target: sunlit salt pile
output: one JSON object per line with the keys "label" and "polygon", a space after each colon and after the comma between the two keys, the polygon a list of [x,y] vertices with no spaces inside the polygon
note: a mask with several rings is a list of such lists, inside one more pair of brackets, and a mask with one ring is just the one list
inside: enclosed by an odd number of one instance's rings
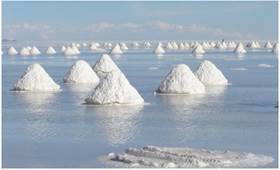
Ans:
{"label": "sunlit salt pile", "polygon": [[51,55],[55,54],[56,53],[55,49],[51,46],[49,46],[46,52],[46,54]]}
{"label": "sunlit salt pile", "polygon": [[145,48],[150,48],[151,47],[151,43],[149,42],[145,42],[144,45]]}
{"label": "sunlit salt pile", "polygon": [[170,43],[172,42],[168,42],[165,48],[168,50],[172,50],[173,49],[173,45]]}
{"label": "sunlit salt pile", "polygon": [[273,48],[273,46],[269,41],[265,43],[267,44],[264,45],[264,48],[269,48],[267,49]]}
{"label": "sunlit salt pile", "polygon": [[8,55],[12,56],[13,55],[17,55],[18,53],[16,49],[12,46],[8,49]]}
{"label": "sunlit salt pile", "polygon": [[53,80],[44,69],[40,64],[36,63],[35,64],[29,65],[23,74],[20,78],[14,85],[13,90],[20,91],[58,91],[60,88],[60,86],[53,81]]}
{"label": "sunlit salt pile", "polygon": [[205,86],[210,85],[228,85],[228,81],[223,74],[211,61],[205,60],[199,66],[195,74],[198,78]]}
{"label": "sunlit salt pile", "polygon": [[66,49],[66,47],[64,46],[61,47],[61,52],[64,52]]}
{"label": "sunlit salt pile", "polygon": [[121,50],[128,50],[128,48],[124,42],[120,43]]}
{"label": "sunlit salt pile", "polygon": [[154,51],[155,54],[160,55],[165,53],[165,51],[162,47],[162,45],[160,42]]}
{"label": "sunlit salt pile", "polygon": [[242,43],[240,41],[234,50],[234,52],[238,54],[242,54],[246,53],[246,51]]}
{"label": "sunlit salt pile", "polygon": [[107,50],[100,48],[99,49],[100,45],[97,43],[92,43],[90,47],[91,51],[96,52],[103,52]]}
{"label": "sunlit salt pile", "polygon": [[63,79],[65,83],[83,83],[96,84],[96,86],[99,82],[99,78],[88,63],[86,61],[82,60],[78,60],[71,66],[69,70],[64,77],[64,79]]}
{"label": "sunlit salt pile", "polygon": [[274,54],[278,54],[279,44],[277,42],[273,47],[272,53],[273,52]]}
{"label": "sunlit salt pile", "polygon": [[110,54],[116,55],[123,54],[123,50],[122,52],[120,45],[118,44],[117,43],[111,51]]}
{"label": "sunlit salt pile", "polygon": [[93,67],[93,69],[95,72],[99,77],[99,78],[103,78],[104,77],[109,73],[113,71],[117,71],[120,70],[117,65],[116,65],[108,54],[103,54],[98,61],[97,61]]}
{"label": "sunlit salt pile", "polygon": [[92,94],[85,99],[86,103],[90,104],[105,105],[112,105],[117,104],[115,105],[125,104],[129,105],[134,104],[140,104],[145,103],[143,99],[137,91],[129,82],[124,75],[120,70],[116,70],[118,71],[113,71],[108,73],[105,77],[100,80],[100,82],[94,90]]}
{"label": "sunlit salt pile", "polygon": [[77,48],[69,46],[67,46],[67,47],[64,51],[64,55],[68,56],[75,55],[79,54],[79,52]]}
{"label": "sunlit salt pile", "polygon": [[240,168],[257,167],[265,165],[271,163],[273,160],[273,158],[269,156],[261,155],[250,153],[229,151],[229,150],[220,151],[216,150],[197,149],[191,148],[177,148],[165,147],[151,146],[147,146],[139,149],[137,148],[130,148],[126,149],[124,153],[117,154],[113,153],[109,153],[104,159],[104,162],[114,167],[131,168]]}
{"label": "sunlit salt pile", "polygon": [[205,52],[203,48],[199,43],[193,50],[192,53],[195,55],[203,55]]}
{"label": "sunlit salt pile", "polygon": [[178,47],[180,51],[181,50],[185,50],[185,47],[183,42],[180,42]]}
{"label": "sunlit salt pile", "polygon": [[156,91],[158,93],[177,94],[195,94],[204,93],[205,91],[205,87],[193,73],[187,65],[183,64],[179,64],[174,67],[170,71],[165,78],[161,83]]}
{"label": "sunlit salt pile", "polygon": [[30,55],[30,50],[28,48],[24,47],[20,50],[20,55],[22,56],[26,56]]}
{"label": "sunlit salt pile", "polygon": [[41,53],[36,46],[33,46],[30,51],[30,54],[33,55],[37,55],[41,54]]}
{"label": "sunlit salt pile", "polygon": [[247,45],[248,48],[257,49],[255,48],[260,48],[260,46],[258,42],[254,41],[253,42],[249,42]]}

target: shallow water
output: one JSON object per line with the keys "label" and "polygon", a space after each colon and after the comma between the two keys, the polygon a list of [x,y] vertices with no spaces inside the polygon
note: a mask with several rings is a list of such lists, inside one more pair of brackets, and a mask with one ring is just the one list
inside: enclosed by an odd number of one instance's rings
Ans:
{"label": "shallow water", "polygon": [[[219,150],[224,149],[264,154],[272,157],[276,160],[265,167],[278,167],[277,122],[278,118],[276,105],[278,96],[277,81],[278,67],[276,58],[272,53],[259,51],[246,54],[243,58],[239,58],[230,52],[208,52],[200,59],[195,58],[189,52],[169,53],[159,58],[148,50],[139,50],[131,51],[121,56],[113,58],[132,84],[149,104],[142,106],[96,107],[83,104],[83,100],[90,92],[91,88],[64,85],[62,79],[71,64],[78,59],[83,59],[93,65],[100,55],[81,50],[82,54],[76,57],[65,57],[60,53],[52,56],[42,55],[35,57],[8,56],[4,53],[2,60],[3,131],[3,167],[107,167],[99,161],[99,157],[110,152],[120,152],[129,147],[141,147],[147,145],[154,145],[170,147],[189,147]],[[207,89],[207,94],[203,95],[183,96],[168,96],[154,95],[153,92],[174,64],[181,63],[186,63],[193,71],[203,59],[208,59],[212,61],[221,69],[232,84],[225,88],[220,87]],[[20,76],[28,65],[35,62],[40,63],[57,83],[61,85],[63,91],[56,93],[18,93],[10,91],[14,83]],[[271,68],[263,68],[256,66],[259,64],[269,64],[275,66]],[[47,47],[42,45],[37,47],[43,52]],[[241,70],[235,68],[247,68]],[[6,45],[3,49],[5,53]]]}

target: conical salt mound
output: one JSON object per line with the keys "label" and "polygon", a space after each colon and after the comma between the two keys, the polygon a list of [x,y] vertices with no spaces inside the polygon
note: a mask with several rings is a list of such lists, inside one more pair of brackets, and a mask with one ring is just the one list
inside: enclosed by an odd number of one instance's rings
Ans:
{"label": "conical salt mound", "polygon": [[201,82],[205,85],[228,85],[228,81],[220,70],[211,62],[207,60],[206,60],[202,62],[195,73],[195,74]]}
{"label": "conical salt mound", "polygon": [[121,50],[128,50],[128,48],[125,43],[120,43],[121,47]]}
{"label": "conical salt mound", "polygon": [[77,51],[74,51],[76,50],[71,47],[69,45],[64,51],[64,55],[69,56],[73,55],[77,55]]}
{"label": "conical salt mound", "polygon": [[264,48],[273,48],[272,44],[268,41],[264,46]]}
{"label": "conical salt mound", "polygon": [[82,83],[97,84],[99,83],[99,79],[98,77],[91,67],[86,61],[82,60],[78,60],[71,66],[69,70],[64,77],[64,79],[63,79],[65,83]]}
{"label": "conical salt mound", "polygon": [[11,46],[8,51],[8,55],[12,56],[13,55],[17,55],[18,53],[16,49],[12,46]]}
{"label": "conical salt mound", "polygon": [[55,49],[51,46],[49,46],[46,52],[48,55],[52,55],[56,53]]}
{"label": "conical salt mound", "polygon": [[242,43],[240,41],[234,50],[235,53],[242,54],[246,53],[246,50],[244,48]]}
{"label": "conical salt mound", "polygon": [[67,49],[65,48],[67,47],[63,46],[62,45],[61,52],[63,52]]}
{"label": "conical salt mound", "polygon": [[109,73],[100,81],[100,82],[94,90],[92,94],[85,99],[86,103],[91,104],[103,105],[110,104],[108,105],[115,104],[140,104],[145,103],[143,99],[137,91],[129,82],[126,78],[121,71],[114,71]]}
{"label": "conical salt mound", "polygon": [[192,52],[193,54],[200,55],[205,53],[204,49],[203,48],[199,43],[194,50]]}
{"label": "conical salt mound", "polygon": [[165,51],[162,47],[160,42],[157,47],[154,51],[155,54],[164,54],[165,52]]}
{"label": "conical salt mound", "polygon": [[273,52],[274,54],[278,54],[279,44],[277,42],[273,47],[272,53]]}
{"label": "conical salt mound", "polygon": [[123,53],[119,45],[120,44],[116,44],[114,48],[111,50],[111,54],[123,54]]}
{"label": "conical salt mound", "polygon": [[60,88],[60,86],[56,84],[53,80],[44,69],[40,64],[34,63],[36,64],[29,65],[23,74],[20,78],[14,85],[13,90],[20,91],[58,91]]}
{"label": "conical salt mound", "polygon": [[21,57],[22,56],[26,56],[30,55],[30,50],[29,52],[28,48],[23,47],[20,52]]}
{"label": "conical salt mound", "polygon": [[95,72],[99,77],[99,78],[103,78],[104,77],[109,73],[113,71],[117,71],[120,70],[116,64],[114,62],[109,55],[105,54],[103,54],[93,67],[93,69]]}
{"label": "conical salt mound", "polygon": [[36,45],[35,47],[34,45],[30,51],[30,54],[33,55],[38,55],[42,53],[37,49]]}
{"label": "conical salt mound", "polygon": [[162,93],[179,94],[196,94],[205,93],[205,88],[204,86],[193,73],[187,65],[183,64],[179,64],[172,68],[172,69],[167,75],[163,81],[162,81],[157,90],[158,93]]}

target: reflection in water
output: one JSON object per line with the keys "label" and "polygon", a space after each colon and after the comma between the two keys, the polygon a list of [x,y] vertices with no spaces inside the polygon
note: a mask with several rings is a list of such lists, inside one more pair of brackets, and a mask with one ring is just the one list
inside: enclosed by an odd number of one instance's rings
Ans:
{"label": "reflection in water", "polygon": [[203,59],[203,54],[194,54],[194,57],[197,59]]}
{"label": "reflection in water", "polygon": [[37,93],[27,92],[13,92],[18,102],[24,105],[25,110],[24,114],[25,128],[27,135],[28,135],[37,142],[42,140],[43,138],[55,135],[54,133],[55,131],[50,126],[50,118],[53,113],[48,112],[48,108],[54,103],[55,103],[55,93],[43,93],[35,92]]}
{"label": "reflection in water", "polygon": [[76,84],[71,84],[66,83],[65,86],[71,93],[74,97],[73,98],[75,102],[79,104],[83,103],[85,98],[93,91],[97,84],[82,84],[84,83]]}
{"label": "reflection in water", "polygon": [[99,122],[98,124],[101,128],[106,139],[110,144],[115,145],[123,144],[132,139],[138,128],[137,128],[140,117],[139,112],[143,109],[143,105],[119,106],[91,106],[87,105],[87,111],[94,112],[96,115],[97,122]]}
{"label": "reflection in water", "polygon": [[206,91],[207,95],[214,96],[218,96],[216,97],[220,96],[223,96],[227,88],[227,86],[222,86],[222,85],[220,86],[210,86],[206,87]]}
{"label": "reflection in water", "polygon": [[53,103],[55,103],[55,92],[12,92],[15,96],[17,101],[22,104],[23,104],[26,111],[27,112],[33,113],[44,112],[48,107],[50,105]]}
{"label": "reflection in water", "polygon": [[164,59],[164,55],[162,54],[156,54],[156,58],[159,59],[159,60]]}

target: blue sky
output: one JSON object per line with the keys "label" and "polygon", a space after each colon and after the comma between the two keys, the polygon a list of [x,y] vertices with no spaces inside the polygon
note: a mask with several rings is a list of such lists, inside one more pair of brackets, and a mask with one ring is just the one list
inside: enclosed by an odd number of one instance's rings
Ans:
{"label": "blue sky", "polygon": [[10,2],[2,1],[3,33],[3,38],[22,40],[125,40],[145,40],[143,39],[155,40],[184,39],[188,40],[221,39],[262,39],[273,40],[277,39],[277,21],[277,2],[202,2],[204,1],[192,2],[188,1],[182,2],[167,2],[161,1],[149,2],[145,1],[139,2],[88,2],[55,1],[37,2]]}

